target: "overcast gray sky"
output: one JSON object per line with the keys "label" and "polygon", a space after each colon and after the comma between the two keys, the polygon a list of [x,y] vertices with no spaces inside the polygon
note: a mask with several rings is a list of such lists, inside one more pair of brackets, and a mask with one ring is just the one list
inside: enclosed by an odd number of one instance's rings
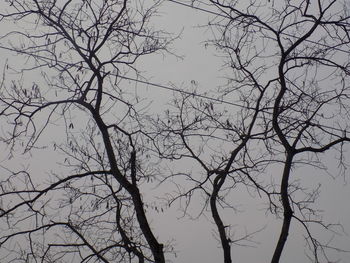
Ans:
{"label": "overcast gray sky", "polygon": [[[159,84],[169,87],[175,87],[189,89],[194,82],[198,85],[198,93],[213,91],[225,82],[224,77],[227,72],[222,68],[223,62],[213,48],[205,48],[205,41],[211,37],[211,32],[201,26],[206,24],[211,18],[210,14],[171,2],[165,2],[160,9],[159,15],[154,21],[154,25],[163,27],[167,31],[181,36],[173,43],[173,52],[184,58],[168,55],[164,56],[160,55],[142,58],[138,64],[144,75],[151,83]],[[164,207],[164,213],[149,212],[152,226],[161,242],[171,241],[175,247],[176,257],[170,256],[169,261],[181,263],[194,262],[208,263],[213,262],[222,262],[222,252],[217,239],[216,229],[209,212],[195,220],[191,220],[188,216],[182,216],[180,207],[175,202],[170,208]],[[244,243],[249,246],[232,246],[232,253],[234,262],[268,262],[271,258],[280,230],[281,220],[266,212],[262,199],[256,194],[249,195],[242,188],[230,198],[239,211],[228,210],[224,212],[224,219],[225,223],[232,225],[232,231],[237,233],[237,238],[247,232],[261,231],[256,234],[253,239],[255,243]],[[321,194],[317,202],[324,211],[324,218],[329,221],[342,224],[345,232],[336,237],[336,244],[345,249],[350,250],[350,237],[346,233],[350,234],[350,207],[348,203],[350,196],[350,187],[346,178],[338,177],[333,179],[324,172],[302,167],[294,169],[292,173],[303,177],[303,183],[308,184],[313,187],[321,183]],[[31,159],[27,156],[12,160],[8,160],[6,154],[1,153],[0,158],[1,164],[14,167],[19,165],[18,159],[23,164],[30,164],[32,171],[38,173],[38,177],[44,178],[52,168],[43,164],[55,163],[54,155],[50,155],[50,149],[39,151]],[[281,262],[285,263],[306,262],[304,240],[300,225],[293,221],[288,241]],[[150,111],[164,110],[167,106],[168,100],[175,92],[155,86],[137,83],[135,90],[153,101]],[[157,201],[157,197],[168,190],[174,190],[173,185],[168,188],[149,189],[145,195],[146,200]],[[337,169],[337,165],[333,158],[337,154],[331,151],[324,156],[324,160],[334,173]],[[2,57],[1,67],[6,58],[17,63],[22,63],[21,58],[13,55],[7,51],[0,49],[0,53]],[[342,263],[350,262],[350,254],[334,252],[337,258],[342,258]],[[194,200],[192,213],[196,216],[196,205],[202,207],[202,200]],[[268,173],[279,173],[278,169],[271,169]],[[327,235],[326,239],[331,239],[332,235]],[[2,126],[2,130],[6,130],[6,126]]]}
{"label": "overcast gray sky", "polygon": [[[198,90],[202,93],[215,89],[224,83],[227,72],[223,67],[223,61],[212,48],[205,48],[205,42],[212,37],[211,32],[204,27],[213,16],[202,11],[179,5],[173,2],[166,2],[160,10],[159,22],[167,31],[175,33],[182,32],[180,39],[175,41],[174,50],[176,54],[184,56],[182,60],[170,56],[145,58],[146,76],[149,76],[150,81],[167,85],[173,83],[180,87],[190,88],[192,79],[198,82]],[[176,206],[163,215],[156,215],[154,223],[156,230],[160,225],[162,230],[156,232],[168,239],[175,238],[176,247],[179,252],[173,262],[219,262],[222,258],[220,247],[214,237],[216,229],[210,216],[192,221],[185,218],[180,218]],[[279,234],[281,221],[267,213],[257,195],[255,203],[250,196],[241,193],[232,201],[242,209],[242,213],[232,211],[225,213],[224,221],[234,226],[232,230],[237,231],[237,235],[242,234],[242,229],[252,232],[264,228],[253,239],[257,244],[247,243],[254,247],[232,246],[232,254],[235,262],[269,262]],[[338,177],[334,179],[324,172],[316,171],[312,168],[303,167],[292,172],[305,178],[303,182],[314,188],[319,182],[321,186],[321,194],[317,203],[324,212],[324,218],[330,222],[342,223],[345,233],[341,233],[336,244],[346,250],[350,250],[350,207],[344,201],[350,199],[350,188],[347,182],[348,178]],[[298,262],[307,262],[305,255],[306,250],[304,238],[305,234],[297,223],[293,222],[286,248],[281,262],[289,263]],[[336,152],[330,152],[324,155],[330,174],[336,175],[338,167],[335,160]],[[165,94],[159,98],[165,102],[167,92],[155,87],[147,87],[150,93]],[[335,252],[336,258],[342,258],[342,262],[349,262],[350,255],[346,253]],[[332,240],[332,235],[328,235],[326,239]],[[270,174],[281,172],[272,170]],[[169,231],[169,226],[176,231]],[[138,89],[144,89],[141,84]]]}

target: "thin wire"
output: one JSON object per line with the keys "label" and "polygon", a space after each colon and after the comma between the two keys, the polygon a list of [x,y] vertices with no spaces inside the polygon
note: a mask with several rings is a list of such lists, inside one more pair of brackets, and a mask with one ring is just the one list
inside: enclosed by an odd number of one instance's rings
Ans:
{"label": "thin wire", "polygon": [[[217,102],[229,105],[238,107],[242,107],[242,105],[224,100],[219,99],[200,94],[179,89],[172,87],[166,86],[162,84],[155,83],[125,76],[121,76],[113,73],[111,75],[127,80],[136,82],[163,89],[181,93]],[[188,8],[195,9],[203,12],[212,14],[226,18],[231,18],[231,17],[212,11],[202,8],[191,5],[175,0],[167,0],[170,2],[184,6]],[[45,60],[53,61],[72,66],[79,67],[76,65],[72,65],[64,61],[55,60],[43,56],[30,54],[33,56],[40,59]],[[14,52],[25,54],[27,54],[26,52],[14,49],[0,45],[0,48]],[[307,42],[327,47],[327,45],[309,40],[304,40]],[[342,52],[349,54],[350,52],[341,49],[333,46],[333,49]],[[286,36],[296,38],[296,36],[290,35],[286,33],[280,33]],[[83,67],[87,70],[89,68]],[[253,25],[256,26],[258,25]]]}
{"label": "thin wire", "polygon": [[[183,94],[190,95],[194,97],[196,97],[213,101],[229,105],[238,107],[242,107],[243,105],[211,97],[193,92],[183,90],[168,86],[160,84],[142,80],[130,77],[124,76],[119,75],[114,73],[110,73],[108,74],[122,79],[123,79],[136,82],[163,89],[181,93]],[[89,70],[89,68],[87,67],[80,67],[80,66],[76,64],[72,64],[67,62],[50,58],[35,54],[30,54],[30,56],[46,61],[47,61],[64,64],[67,65],[77,68],[85,69]],[[18,50],[0,45],[0,48],[6,50],[23,54],[27,55],[29,54],[24,51]]]}
{"label": "thin wire", "polygon": [[[231,19],[231,17],[223,14],[222,13],[218,13],[214,11],[212,11],[199,7],[198,7],[188,4],[175,0],[167,0],[168,2],[172,2],[172,3],[181,5],[192,9],[199,10],[199,11],[211,14],[225,18]],[[307,42],[325,47],[330,47],[325,44],[307,39],[304,41]],[[333,50],[335,50],[346,53],[346,54],[350,54],[350,51],[347,51],[337,47],[332,47]],[[280,32],[281,35],[284,35],[293,38],[298,38],[297,36],[289,34],[284,32]],[[252,26],[259,27],[258,25],[252,24],[251,23]],[[199,2],[203,3],[200,1],[199,1]]]}
{"label": "thin wire", "polygon": [[176,4],[182,5],[186,7],[187,7],[201,11],[212,14],[226,18],[231,18],[228,16],[226,16],[222,14],[212,11],[202,8],[197,6],[197,7],[192,5],[181,2],[174,0],[169,0],[167,1],[172,2]]}
{"label": "thin wire", "polygon": [[120,76],[115,74],[112,75],[119,77],[123,79],[129,80],[145,84],[160,88],[173,91],[178,92],[185,94],[190,95],[194,97],[197,97],[213,101],[218,102],[223,104],[227,104],[233,106],[239,107],[243,107],[243,105],[236,103],[231,102],[224,100],[219,99],[196,93],[197,92],[192,92],[178,89],[160,84],[150,82],[137,79],[124,76]]}
{"label": "thin wire", "polygon": [[[205,99],[218,102],[220,103],[238,107],[242,107],[244,106],[237,103],[234,103],[224,100],[217,99],[212,97],[210,97],[192,92],[186,91],[171,87],[160,84],[154,83],[148,81],[144,81],[142,80],[124,76],[117,75],[119,74],[110,73],[110,75],[121,78],[126,80],[133,81],[144,84],[163,89],[177,92]],[[39,55],[35,54],[30,54],[30,56],[35,57],[35,58],[45,60],[58,62],[67,65],[77,68],[85,69],[89,70],[89,68],[87,67],[81,67],[80,65],[74,64],[59,60],[56,60]],[[27,55],[29,54],[24,51],[18,50],[0,45],[0,49],[8,50],[9,51],[23,54]],[[322,125],[323,127],[343,132],[343,130],[337,128],[331,127],[324,125]],[[298,120],[298,119],[291,117],[291,119]]]}

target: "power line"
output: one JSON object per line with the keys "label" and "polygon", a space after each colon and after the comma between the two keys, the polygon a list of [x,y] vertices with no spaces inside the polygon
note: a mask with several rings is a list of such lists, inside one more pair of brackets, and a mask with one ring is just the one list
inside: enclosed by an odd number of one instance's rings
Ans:
{"label": "power line", "polygon": [[172,2],[176,4],[178,4],[189,8],[198,10],[203,12],[212,14],[223,17],[227,18],[231,18],[228,16],[226,16],[222,14],[212,11],[202,8],[200,8],[200,7],[188,4],[178,1],[174,0],[168,0],[166,1]]}
{"label": "power line", "polygon": [[175,88],[167,86],[160,84],[150,82],[124,76],[118,76],[114,74],[112,75],[119,77],[123,79],[129,80],[141,83],[168,90],[178,92],[195,97],[199,97],[200,98],[209,100],[217,102],[224,104],[228,104],[229,105],[238,107],[242,107],[243,105],[236,103],[230,102],[228,101],[215,98],[193,92],[182,90]]}
{"label": "power line", "polygon": [[[196,6],[188,4],[175,0],[166,0],[169,2],[180,5],[203,12],[215,15],[221,17],[225,18],[232,19],[230,16],[220,13]],[[325,44],[307,39],[304,41],[306,42],[329,48],[329,46]],[[350,51],[347,51],[342,49],[335,46],[331,48],[334,50],[335,50],[348,54],[350,54]],[[293,35],[283,32],[282,32],[279,34],[289,37],[294,38],[298,38],[297,36]],[[260,26],[253,24],[249,24],[256,27],[258,27]],[[203,2],[199,1],[197,1],[201,3]]]}
{"label": "power line", "polygon": [[[154,87],[175,92],[177,92],[195,97],[213,101],[220,103],[229,105],[231,106],[242,107],[243,105],[225,100],[218,99],[194,92],[192,92],[160,84],[134,78],[120,75],[114,73],[110,73],[108,74],[122,79],[123,79],[140,83],[148,85]],[[30,54],[30,55],[26,52],[12,48],[7,47],[0,45],[0,48],[6,50],[13,52],[20,53],[34,57],[41,60],[59,63],[71,66],[75,68],[78,68],[90,70],[89,69],[88,67],[81,67],[77,64],[73,64],[63,61],[50,58],[35,54]]]}
{"label": "power line", "polygon": [[[109,74],[123,79],[140,83],[148,85],[154,87],[181,93],[204,99],[213,101],[229,105],[238,107],[242,107],[242,105],[224,100],[219,99],[200,94],[193,92],[183,90],[161,84],[155,83],[134,78],[111,73]],[[209,10],[196,6],[188,4],[175,0],[167,0],[170,2],[203,12],[230,19],[232,18],[227,15]],[[77,65],[73,65],[67,62],[53,59],[38,55],[30,54],[30,55],[39,59],[46,60],[57,62],[75,67],[80,67]],[[28,55],[26,52],[7,47],[0,45],[0,48],[14,52],[20,53]],[[326,47],[328,47],[327,45],[307,39],[304,41],[314,44]],[[332,47],[332,49],[349,54],[350,52],[344,50],[337,47]],[[282,32],[283,35],[294,38],[298,38],[296,36],[286,33]],[[88,69],[87,67],[83,67],[84,69]],[[254,24],[252,25],[258,27],[258,26]],[[198,2],[202,3],[201,1]]]}
{"label": "power line", "polygon": [[[217,102],[224,104],[231,105],[229,106],[243,107],[243,105],[211,97],[193,92],[191,92],[159,84],[130,77],[125,76],[121,76],[117,74],[112,73],[108,73],[111,75],[123,79],[140,83],[163,89],[181,93],[189,95],[195,97],[197,97]],[[18,50],[0,45],[0,49],[8,50],[8,51],[25,54],[36,58],[39,59],[52,62],[52,61],[60,63],[74,67],[74,68],[89,69],[88,67],[81,67],[80,65],[76,64],[72,64],[64,61],[58,60],[56,58],[56,60],[39,55],[35,54],[30,54],[30,55],[24,51]],[[343,130],[338,129],[334,127],[330,127],[325,125],[322,125],[323,127],[343,132]],[[291,117],[290,118],[294,120],[300,120],[295,118]],[[253,108],[247,108],[250,109],[255,109]]]}

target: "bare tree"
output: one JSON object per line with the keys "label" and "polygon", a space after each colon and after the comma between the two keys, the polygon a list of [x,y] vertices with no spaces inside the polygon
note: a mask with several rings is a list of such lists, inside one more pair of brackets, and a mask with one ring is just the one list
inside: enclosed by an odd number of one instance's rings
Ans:
{"label": "bare tree", "polygon": [[[313,262],[328,261],[328,249],[337,249],[327,240],[317,239],[312,226],[316,224],[332,232],[336,225],[326,223],[314,204],[321,188],[308,188],[297,181],[304,179],[297,168],[308,166],[326,170],[321,154],[330,151],[337,153],[341,171],[345,177],[345,143],[349,141],[349,20],[348,9],[337,1],[281,1],[250,2],[209,0],[202,8],[203,1],[193,2],[195,8],[215,14],[208,25],[214,37],[205,45],[214,46],[223,59],[228,83],[206,95],[199,94],[195,80],[191,91],[180,91],[165,114],[155,118],[147,115],[147,104],[131,91],[130,84],[122,80],[129,74],[139,75],[136,65],[138,57],[166,50],[170,40],[164,32],[153,29],[149,23],[159,3],[151,3],[110,0],[20,1],[8,1],[0,16],[2,25],[1,48],[17,53],[19,60],[6,61],[3,66],[0,96],[0,120],[4,127],[1,134],[1,143],[6,146],[7,159],[39,155],[53,151],[59,165],[44,179],[37,177],[36,171],[25,166],[13,170],[3,165],[0,190],[1,227],[0,248],[1,262],[89,262],[165,262],[164,253],[172,248],[163,245],[158,239],[148,220],[142,189],[158,172],[159,162],[163,161],[173,169],[170,175],[162,171],[163,184],[173,181],[179,191],[167,194],[169,203],[185,200],[182,212],[188,216],[194,199],[203,201],[197,216],[209,213],[216,228],[216,238],[221,245],[225,263],[233,262],[232,245],[247,246],[254,244],[254,236],[261,228],[236,235],[232,230],[233,222],[224,215],[227,209],[236,210],[237,200],[232,201],[232,196],[242,191],[262,198],[268,211],[281,220],[282,225],[271,262],[280,262],[292,224],[297,223],[303,227]],[[276,166],[280,172],[269,175]]]}
{"label": "bare tree", "polygon": [[[163,244],[158,241],[148,221],[140,186],[154,175],[149,157],[143,158],[147,151],[147,135],[144,121],[145,107],[131,91],[130,86],[120,81],[125,74],[139,74],[134,65],[139,57],[165,50],[169,41],[166,33],[151,29],[149,22],[159,3],[144,3],[140,1],[99,0],[89,1],[44,1],[34,0],[30,1],[4,1],[0,17],[3,29],[8,26],[8,32],[4,32],[1,38],[1,47],[18,54],[18,65],[11,61],[4,65],[1,87],[1,121],[9,132],[2,133],[1,142],[7,145],[9,158],[21,151],[25,154],[38,154],[37,148],[46,147],[63,154],[60,171],[56,169],[44,184],[29,170],[25,167],[16,171],[3,167],[8,176],[1,179],[1,226],[5,225],[0,240],[1,262],[69,262],[73,260],[101,262],[165,262]],[[16,29],[11,26],[15,21]]]}
{"label": "bare tree", "polygon": [[[160,130],[157,134],[157,148],[162,159],[179,160],[189,165],[180,165],[191,169],[178,169],[163,181],[171,179],[177,184],[178,193],[169,197],[170,204],[179,199],[185,199],[184,213],[187,214],[187,210],[197,192],[204,200],[204,205],[199,214],[200,216],[208,207],[217,229],[218,239],[222,246],[224,257],[224,262],[232,262],[231,249],[231,244],[247,245],[252,243],[252,233],[237,237],[230,234],[230,225],[220,214],[220,208],[230,208],[235,210],[235,205],[226,200],[227,196],[242,186],[260,190],[269,194],[253,177],[253,172],[262,172],[271,161],[271,156],[262,150],[258,152],[254,150],[256,142],[266,138],[267,131],[262,129],[260,115],[265,106],[262,101],[267,87],[260,87],[248,93],[237,90],[235,101],[231,101],[228,107],[222,105],[222,99],[217,99],[210,101],[196,97],[196,90],[175,98],[173,102],[174,110],[167,112],[163,118],[159,118],[156,125]],[[249,78],[250,84],[254,86],[255,78]],[[212,96],[217,96],[223,93],[219,92]],[[184,182],[181,178],[185,178]]]}
{"label": "bare tree", "polygon": [[[350,140],[348,136],[349,122],[349,33],[350,19],[345,2],[331,1],[281,1],[250,2],[210,0],[208,6],[199,1],[191,7],[217,15],[209,24],[215,38],[206,44],[213,45],[226,58],[224,67],[230,72],[227,84],[211,95],[212,102],[198,98],[195,89],[187,95],[174,100],[174,110],[167,113],[158,124],[163,130],[160,134],[163,144],[157,145],[162,157],[169,159],[190,159],[189,163],[197,163],[197,169],[175,171],[171,178],[178,176],[185,177],[191,184],[179,184],[179,193],[170,197],[170,201],[186,198],[185,211],[190,204],[195,192],[203,192],[204,203],[203,212],[208,205],[217,230],[224,256],[224,262],[232,262],[231,247],[235,239],[230,236],[230,223],[219,214],[218,206],[234,208],[235,204],[228,201],[227,196],[240,184],[255,188],[258,193],[263,193],[270,204],[268,210],[282,219],[281,232],[271,262],[279,262],[287,240],[292,220],[301,224],[305,231],[313,262],[328,260],[327,249],[339,251],[327,241],[318,240],[312,230],[312,225],[317,224],[330,231],[334,231],[337,225],[325,223],[314,205],[319,193],[319,186],[308,189],[291,178],[295,166],[304,167],[308,165],[321,169],[327,168],[322,162],[321,154],[333,149],[339,153],[340,172],[345,176],[344,144]],[[272,180],[278,184],[263,180],[261,174],[270,172],[272,165],[279,165],[282,174]],[[302,178],[294,172],[296,178]]]}
{"label": "bare tree", "polygon": [[[281,231],[271,262],[279,262],[288,237],[291,221],[294,219],[304,227],[315,262],[321,262],[321,257],[327,258],[328,241],[322,243],[313,236],[310,224],[319,224],[329,230],[333,225],[325,223],[312,207],[318,189],[309,189],[302,198],[303,186],[297,185],[290,179],[293,166],[299,163],[325,168],[318,155],[334,148],[340,151],[339,164],[344,166],[343,145],[350,140],[347,135],[349,119],[349,34],[350,18],[344,2],[336,1],[300,1],[266,2],[264,6],[256,1],[242,4],[228,1],[211,1],[212,4],[220,10],[220,15],[211,23],[219,32],[213,43],[228,56],[228,65],[237,74],[231,79],[240,86],[246,85],[251,90],[265,87],[266,105],[262,111],[262,119],[266,120],[266,135],[270,134],[265,140],[266,149],[277,156],[282,152],[283,168],[280,180],[280,189],[277,196],[280,197],[283,216]],[[251,79],[255,80],[254,85],[250,84]]]}

